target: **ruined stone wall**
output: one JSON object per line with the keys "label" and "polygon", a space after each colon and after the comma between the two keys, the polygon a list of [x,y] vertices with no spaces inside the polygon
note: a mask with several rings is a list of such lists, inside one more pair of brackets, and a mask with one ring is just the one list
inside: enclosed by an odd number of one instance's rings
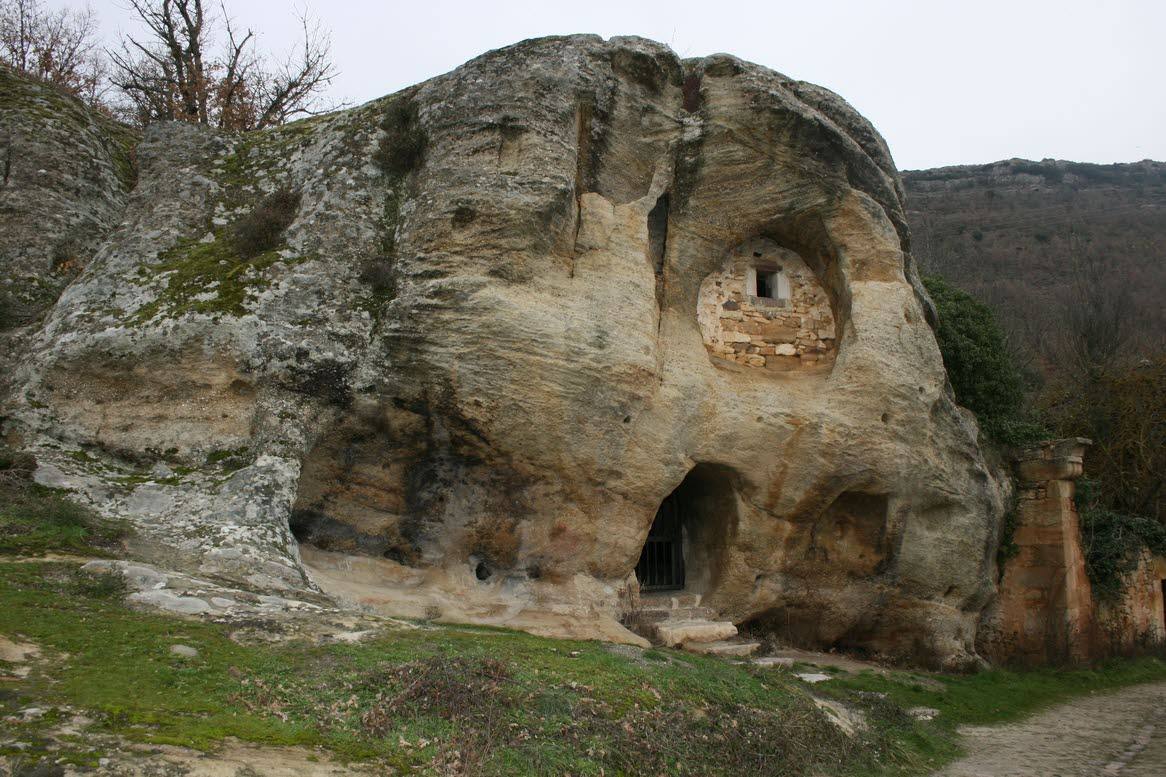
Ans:
{"label": "ruined stone wall", "polygon": [[1126,580],[1126,587],[1120,600],[1116,602],[1101,602],[1097,612],[1097,625],[1102,648],[1109,654],[1123,655],[1161,644],[1166,638],[1166,606],[1163,595],[1163,583],[1166,579],[1166,558],[1151,556],[1148,552],[1144,552],[1137,568]]}
{"label": "ruined stone wall", "polygon": [[994,662],[1034,666],[1063,663],[1080,663],[1108,656],[1135,654],[1166,641],[1166,603],[1162,592],[1166,575],[1166,560],[1144,552],[1135,571],[1127,577],[1120,599],[1112,602],[1096,597],[1087,575],[1079,518],[1074,502],[1075,482],[1083,473],[1082,457],[1089,440],[1074,438],[1044,442],[1019,451],[1015,460],[1018,485],[1015,530],[1012,539],[1017,553],[1005,561],[995,603],[984,612],[977,641],[978,651]]}
{"label": "ruined stone wall", "polygon": [[[836,337],[835,318],[827,294],[813,271],[798,254],[760,236],[731,250],[722,270],[710,274],[702,283],[698,299],[698,317],[705,344],[712,355],[751,367],[785,370],[828,365],[834,360]],[[779,298],[756,296],[756,276],[758,272],[777,271],[783,278]]]}
{"label": "ruined stone wall", "polygon": [[1030,665],[1086,661],[1094,656],[1094,600],[1086,572],[1080,537],[1079,518],[1074,504],[1075,482],[1083,472],[1082,457],[1088,441],[1075,438],[1039,443],[1018,453],[1016,464],[1018,487],[1015,530],[1012,539],[1018,549],[1016,555],[1005,563],[995,604],[985,612],[978,638],[979,651],[994,662]]}

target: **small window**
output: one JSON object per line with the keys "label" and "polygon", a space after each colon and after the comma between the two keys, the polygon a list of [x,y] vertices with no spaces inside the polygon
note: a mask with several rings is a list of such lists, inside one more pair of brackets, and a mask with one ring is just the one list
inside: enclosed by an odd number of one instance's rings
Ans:
{"label": "small window", "polygon": [[756,284],[756,296],[762,298],[779,299],[779,273],[774,271],[764,271],[758,270]]}

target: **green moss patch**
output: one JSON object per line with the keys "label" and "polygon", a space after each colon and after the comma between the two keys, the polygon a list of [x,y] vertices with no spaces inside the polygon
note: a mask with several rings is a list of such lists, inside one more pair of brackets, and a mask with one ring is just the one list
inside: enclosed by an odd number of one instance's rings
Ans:
{"label": "green moss patch", "polygon": [[138,270],[141,275],[166,275],[166,285],[155,299],[140,308],[133,319],[138,323],[149,321],[162,312],[175,316],[189,313],[222,314],[240,316],[246,313],[245,302],[267,285],[265,270],[283,259],[278,250],[270,250],[248,258],[241,256],[230,233],[222,230],[211,243],[192,238],[181,240],[176,246],[160,255],[161,262]]}
{"label": "green moss patch", "polygon": [[22,117],[23,121],[57,125],[72,133],[91,133],[93,138],[103,146],[109,155],[119,182],[125,190],[132,189],[136,181],[137,171],[134,151],[141,137],[137,131],[87,106],[79,99],[50,84],[38,82],[19,75],[8,66],[0,64],[0,111],[7,115]]}

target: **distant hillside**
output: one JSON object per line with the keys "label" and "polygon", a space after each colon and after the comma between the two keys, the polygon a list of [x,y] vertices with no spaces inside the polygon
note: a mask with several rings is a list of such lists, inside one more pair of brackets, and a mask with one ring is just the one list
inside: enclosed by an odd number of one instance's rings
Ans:
{"label": "distant hillside", "polygon": [[1147,161],[1128,164],[1100,165],[1048,160],[1037,162],[1017,159],[987,164],[903,172],[914,253],[925,271],[942,275],[992,304],[1012,331],[1023,334],[1032,344],[1056,324],[1075,261],[1094,259],[1104,262],[1106,282],[1129,287],[1131,315],[1145,334],[1160,339],[1166,326],[1166,163]]}

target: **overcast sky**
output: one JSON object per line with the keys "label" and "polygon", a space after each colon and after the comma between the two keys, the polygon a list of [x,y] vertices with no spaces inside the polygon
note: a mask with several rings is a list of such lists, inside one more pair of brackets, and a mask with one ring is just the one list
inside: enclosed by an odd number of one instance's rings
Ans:
{"label": "overcast sky", "polygon": [[[333,86],[333,98],[359,103],[440,74],[483,52],[530,37],[585,32],[605,36],[638,35],[663,41],[684,57],[727,52],[836,91],[870,119],[887,140],[901,169],[988,162],[1012,157],[1064,159],[1104,163],[1166,158],[1166,0],[1023,0],[959,2],[951,0],[745,2],[729,0],[651,2],[594,0],[542,2],[309,0],[305,4],[332,32],[334,58],[342,73]],[[255,28],[265,49],[286,50],[298,32],[292,3],[282,0],[224,0],[237,24]],[[125,0],[90,0],[109,39],[133,28]]]}

